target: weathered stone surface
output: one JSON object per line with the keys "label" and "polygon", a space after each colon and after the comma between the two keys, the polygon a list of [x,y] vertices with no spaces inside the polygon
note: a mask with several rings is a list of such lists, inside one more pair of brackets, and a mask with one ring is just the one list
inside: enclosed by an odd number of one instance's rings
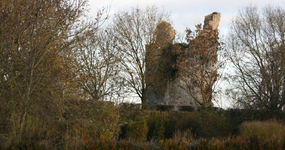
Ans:
{"label": "weathered stone surface", "polygon": [[213,12],[213,13],[206,16],[205,15],[204,26],[203,25],[204,29],[209,29],[214,30],[218,29],[219,24],[220,20],[220,13],[216,12]]}
{"label": "weathered stone surface", "polygon": [[156,43],[172,43],[172,42],[175,37],[175,31],[171,24],[167,22],[164,21],[162,22],[157,25],[155,33],[156,33]]}
{"label": "weathered stone surface", "polygon": [[[156,84],[150,84],[147,90],[147,108],[150,109],[161,109],[159,108],[167,109],[171,108],[173,110],[178,110],[183,108],[186,109],[198,109],[199,105],[190,95],[185,89],[185,85],[179,77],[178,73],[174,76],[170,76],[173,78],[165,78],[157,77],[158,74],[157,71],[160,70],[154,67],[156,65],[150,65],[150,68],[147,68],[147,75],[146,73],[147,78],[150,78],[156,82]],[[156,48],[159,51],[161,51],[165,45],[173,44],[173,40],[175,36],[175,31],[171,25],[171,24],[166,22],[162,22],[157,26],[156,31],[156,46],[152,46]],[[209,30],[217,30],[219,25],[220,19],[220,14],[216,12],[212,13],[212,14],[205,16],[204,27],[203,29],[206,31]],[[189,47],[184,46],[180,43],[181,44],[174,44],[175,46],[180,45],[182,49],[189,51]],[[164,59],[170,59],[166,58],[158,57],[158,61],[157,59],[156,62],[165,61]],[[158,52],[157,55],[162,56],[162,52]],[[212,67],[211,70],[216,70],[216,67]],[[217,47],[213,46],[215,48],[209,50],[215,50]],[[147,49],[148,52],[152,49]],[[191,59],[187,61],[194,61]],[[199,95],[195,96],[199,98]],[[198,36],[203,36],[202,34]],[[161,88],[162,90],[158,90]]]}

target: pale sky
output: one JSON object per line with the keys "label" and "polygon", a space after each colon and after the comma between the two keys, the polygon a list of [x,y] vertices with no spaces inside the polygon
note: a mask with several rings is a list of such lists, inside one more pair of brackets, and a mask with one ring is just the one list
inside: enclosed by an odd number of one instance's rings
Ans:
{"label": "pale sky", "polygon": [[179,33],[183,33],[187,26],[194,30],[194,25],[199,23],[203,23],[205,16],[214,12],[221,12],[221,20],[219,28],[221,34],[225,34],[228,28],[230,20],[237,15],[239,9],[245,6],[252,4],[257,6],[261,8],[268,5],[279,6],[285,9],[285,0],[89,0],[90,8],[90,15],[95,16],[97,10],[103,7],[111,6],[110,11],[111,18],[114,13],[120,10],[127,10],[131,8],[131,7],[140,6],[143,8],[146,6],[150,6],[155,5],[160,9],[171,13],[171,19],[173,22],[174,29]]}

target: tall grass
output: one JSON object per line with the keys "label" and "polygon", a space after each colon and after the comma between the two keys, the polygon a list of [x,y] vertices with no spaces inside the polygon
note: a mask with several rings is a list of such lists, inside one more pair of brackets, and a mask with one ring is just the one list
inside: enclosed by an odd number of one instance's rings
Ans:
{"label": "tall grass", "polygon": [[268,121],[257,121],[245,122],[241,124],[240,129],[240,135],[244,137],[251,137],[249,138],[255,137],[259,137],[263,138],[267,140],[275,141],[279,143],[283,143],[284,142],[285,134],[285,126],[275,120],[272,120]]}

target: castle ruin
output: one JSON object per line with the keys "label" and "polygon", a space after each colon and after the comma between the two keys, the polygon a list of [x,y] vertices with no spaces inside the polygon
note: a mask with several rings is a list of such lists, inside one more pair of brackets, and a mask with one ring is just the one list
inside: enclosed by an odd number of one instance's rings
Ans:
{"label": "castle ruin", "polygon": [[[204,104],[205,98],[210,99],[205,106],[212,106],[211,97],[213,83],[216,81],[216,76],[211,76],[202,82],[207,82],[211,83],[207,87],[203,85],[204,91],[200,92],[201,87],[198,87],[196,81],[191,81],[194,79],[186,76],[181,73],[188,69],[187,65],[183,68],[179,68],[175,67],[180,56],[176,53],[178,49],[186,54],[192,54],[182,62],[185,64],[195,65],[195,63],[188,63],[190,62],[194,62],[202,58],[191,44],[191,42],[187,44],[183,43],[172,43],[175,36],[175,31],[170,23],[162,22],[156,26],[156,40],[154,44],[146,45],[147,52],[146,57],[147,64],[146,69],[146,80],[148,85],[147,94],[147,109],[155,109],[162,110],[166,109],[177,110],[196,110]],[[220,14],[216,12],[213,13],[205,17],[203,29],[195,39],[211,38],[205,35],[210,32],[217,36],[218,32],[217,32],[220,20]],[[215,55],[215,59],[207,62],[206,68],[206,72],[216,72],[217,52],[218,43],[217,41],[205,50]],[[203,72],[196,70],[195,71],[192,66],[191,74],[198,76],[204,76]],[[208,97],[204,96],[208,93]]]}

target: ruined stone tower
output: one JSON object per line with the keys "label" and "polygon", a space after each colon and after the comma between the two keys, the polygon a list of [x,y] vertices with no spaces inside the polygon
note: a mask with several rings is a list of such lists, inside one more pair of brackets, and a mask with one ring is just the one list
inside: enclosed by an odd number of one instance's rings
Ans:
{"label": "ruined stone tower", "polygon": [[175,37],[175,31],[171,25],[170,23],[164,21],[160,23],[159,23],[156,28],[155,32],[156,36],[156,42],[154,43],[158,43],[160,42],[162,44],[172,43],[172,42]]}
{"label": "ruined stone tower", "polygon": [[220,19],[220,13],[216,12],[213,12],[213,13],[206,16],[205,17],[204,24],[203,28],[207,30],[217,30],[219,25]]}
{"label": "ruined stone tower", "polygon": [[[178,48],[182,50],[192,52],[188,45],[183,43],[179,43],[173,44],[173,40],[175,36],[175,32],[173,28],[170,23],[162,22],[157,25],[156,32],[156,40],[154,44],[150,45],[146,45],[147,52],[146,61],[147,59],[146,78],[148,86],[147,93],[147,99],[146,101],[148,109],[169,109],[176,110],[195,109],[199,108],[199,101],[193,99],[193,92],[191,97],[191,94],[182,86],[185,86],[185,81],[182,81],[179,75],[179,70],[177,68],[173,68],[176,62],[177,56],[174,50]],[[200,36],[204,36],[203,32],[208,32],[213,30],[217,31],[219,25],[220,19],[220,14],[216,12],[212,13],[212,14],[205,16],[203,31]],[[209,50],[214,52],[212,53],[216,53],[217,45],[213,45]],[[209,70],[216,71],[215,63],[214,65],[208,67]],[[198,92],[194,92],[196,97],[201,97]],[[185,61],[194,61],[194,58],[191,58]],[[208,80],[217,80],[212,78]]]}

